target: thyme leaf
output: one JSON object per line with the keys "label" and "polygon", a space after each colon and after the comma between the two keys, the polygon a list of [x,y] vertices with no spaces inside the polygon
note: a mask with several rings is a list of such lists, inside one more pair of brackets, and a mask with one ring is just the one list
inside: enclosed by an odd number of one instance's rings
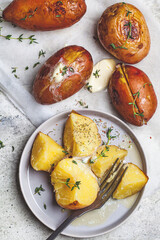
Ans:
{"label": "thyme leaf", "polygon": [[40,186],[41,187],[36,187],[35,190],[34,194],[42,195],[41,194],[41,190],[42,192],[46,190],[42,187],[42,183]]}
{"label": "thyme leaf", "polygon": [[77,165],[77,162],[74,160],[71,162]]}
{"label": "thyme leaf", "polygon": [[137,98],[141,97],[140,96],[140,92],[143,87],[144,89],[147,84],[150,86],[152,86],[152,84],[148,83],[147,83],[143,84],[143,85],[137,92],[133,94],[134,99],[133,102],[130,102],[127,104],[132,105],[134,118],[136,118],[136,116],[139,116],[144,117],[144,112],[139,113],[138,110],[138,108],[136,102]]}
{"label": "thyme leaf", "polygon": [[33,67],[34,68],[41,63],[39,62],[38,62],[34,64]]}
{"label": "thyme leaf", "polygon": [[46,51],[40,50],[39,53],[39,57],[38,58],[42,57],[41,56],[45,57]]}
{"label": "thyme leaf", "polygon": [[63,150],[62,152],[66,154],[66,155],[69,154],[67,151]]}
{"label": "thyme leaf", "polygon": [[5,146],[1,140],[0,141],[0,149],[5,147]]}

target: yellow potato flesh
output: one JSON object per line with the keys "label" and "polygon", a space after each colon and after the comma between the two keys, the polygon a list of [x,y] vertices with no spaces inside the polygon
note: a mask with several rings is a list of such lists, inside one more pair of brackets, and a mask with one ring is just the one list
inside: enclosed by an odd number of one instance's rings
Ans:
{"label": "yellow potato flesh", "polygon": [[[100,146],[97,150],[96,155],[92,157],[92,159],[94,162],[95,163],[91,163],[91,168],[94,173],[96,176],[101,178],[104,174],[112,165],[116,160],[118,157],[120,161],[121,160],[124,159],[124,158],[127,154],[127,150],[119,148],[119,147],[112,145],[107,145],[109,146],[102,145],[104,146]],[[104,153],[106,157],[100,157],[101,153]],[[95,162],[94,160],[95,158]]]}
{"label": "yellow potato flesh", "polygon": [[64,158],[65,154],[63,151],[65,150],[51,138],[47,135],[43,134],[45,133],[39,132],[34,142],[31,155],[31,166],[37,171],[45,171],[50,172],[51,168],[52,168],[53,164],[55,164],[59,161]]}
{"label": "yellow potato flesh", "polygon": [[148,177],[144,174],[142,170],[141,170],[135,165],[131,163],[129,163],[127,164],[128,168],[126,171],[126,172],[117,188],[113,194],[113,198],[118,199],[122,199],[130,196],[138,192],[144,187],[148,180]]}
{"label": "yellow potato flesh", "polygon": [[[51,174],[51,181],[54,186],[56,199],[57,202],[61,207],[71,209],[78,209],[86,207],[92,204],[95,200],[96,199],[99,188],[96,177],[94,175],[88,166],[80,161],[81,160],[75,160],[72,158],[68,159],[64,159],[57,164],[57,165]],[[76,187],[72,190],[73,185],[78,181],[80,181],[79,189]],[[65,185],[66,179],[70,179],[69,183],[69,187]]]}
{"label": "yellow potato flesh", "polygon": [[71,113],[66,123],[65,127],[63,140],[64,142],[64,147],[67,152],[74,157],[76,156],[81,157],[85,157],[91,155],[95,150],[101,143],[101,138],[98,132],[98,130],[95,122],[89,118],[75,113]]}

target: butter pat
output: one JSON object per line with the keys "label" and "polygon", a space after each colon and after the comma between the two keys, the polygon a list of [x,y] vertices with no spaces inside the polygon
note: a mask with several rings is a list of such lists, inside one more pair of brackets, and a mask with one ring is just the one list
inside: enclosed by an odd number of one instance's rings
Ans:
{"label": "butter pat", "polygon": [[89,90],[94,93],[100,91],[104,89],[108,86],[109,80],[113,72],[115,71],[116,63],[113,59],[104,59],[96,64],[93,68],[93,70],[91,76],[88,81],[88,83],[87,85]]}
{"label": "butter pat", "polygon": [[57,83],[58,83],[62,81],[64,77],[62,73],[63,69],[65,66],[64,64],[60,62],[55,69],[52,76],[52,81],[54,79],[56,84]]}

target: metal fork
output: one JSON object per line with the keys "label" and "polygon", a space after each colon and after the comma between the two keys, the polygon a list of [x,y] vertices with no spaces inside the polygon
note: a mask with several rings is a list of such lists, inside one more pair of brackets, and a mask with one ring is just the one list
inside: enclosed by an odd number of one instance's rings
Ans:
{"label": "metal fork", "polygon": [[73,220],[81,216],[90,211],[101,208],[108,200],[110,198],[120,182],[128,167],[117,158],[116,160],[110,169],[104,176],[101,180],[100,183],[100,190],[96,199],[92,205],[82,209],[72,211],[69,217],[45,240],[52,240],[56,238]]}

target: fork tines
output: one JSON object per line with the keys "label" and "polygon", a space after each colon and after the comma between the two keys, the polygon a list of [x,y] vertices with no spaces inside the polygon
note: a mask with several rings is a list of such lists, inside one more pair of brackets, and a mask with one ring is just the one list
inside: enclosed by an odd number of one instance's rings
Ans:
{"label": "fork tines", "polygon": [[116,160],[108,172],[101,180],[100,185],[100,189],[99,196],[101,200],[101,206],[109,199],[117,187],[125,173],[128,167],[121,161],[118,164],[118,160],[120,159],[116,159]]}

